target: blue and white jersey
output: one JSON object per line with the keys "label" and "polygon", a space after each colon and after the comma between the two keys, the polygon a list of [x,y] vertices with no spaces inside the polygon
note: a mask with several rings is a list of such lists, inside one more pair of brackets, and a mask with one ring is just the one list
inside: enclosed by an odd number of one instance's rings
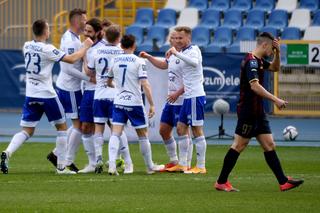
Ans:
{"label": "blue and white jersey", "polygon": [[[72,64],[71,64],[64,62],[60,62],[60,72],[57,79],[56,85],[61,89],[68,91],[77,91],[81,89],[81,79],[73,76],[63,71],[74,68],[80,72],[82,72],[82,66],[83,62],[81,59]],[[63,51],[67,54],[70,55],[82,48],[82,44],[78,35],[74,33],[69,30],[67,30],[63,35],[61,39],[60,48]]]}
{"label": "blue and white jersey", "polygon": [[[177,58],[175,55],[171,55],[167,61],[168,65],[168,95],[171,94],[184,87],[183,82],[183,74],[181,68],[181,59]],[[183,95],[181,95],[174,103],[170,103],[170,105],[182,105],[183,103]]]}
{"label": "blue and white jersey", "polygon": [[122,105],[127,106],[143,106],[142,96],[141,85],[140,79],[146,79],[147,77],[146,65],[144,60],[140,58],[133,54],[123,54],[115,57],[112,61],[110,66],[110,70],[108,73],[108,78],[114,78],[114,81],[118,90],[118,92],[114,100],[114,104]]}
{"label": "blue and white jersey", "polygon": [[115,95],[116,95],[117,91],[115,88],[111,88],[106,86],[107,75],[110,69],[110,64],[113,58],[121,54],[123,54],[123,50],[117,46],[110,45],[108,44],[103,45],[105,46],[100,45],[100,47],[95,49],[92,53],[92,59],[88,61],[88,68],[92,70],[95,70],[96,74],[96,79],[97,83],[95,88],[95,92],[94,99],[114,99]]}
{"label": "blue and white jersey", "polygon": [[184,98],[190,98],[194,97],[205,96],[205,93],[203,85],[203,78],[204,80],[203,74],[202,59],[202,55],[200,50],[198,46],[194,45],[191,45],[181,51],[180,53],[184,55],[193,60],[197,60],[197,67],[195,67],[189,64],[182,60],[180,60],[181,62],[181,69],[183,73],[184,90],[185,90],[184,94]]}
{"label": "blue and white jersey", "polygon": [[57,96],[57,95],[53,87],[52,78],[52,69],[55,62],[59,62],[65,55],[64,51],[57,50],[53,45],[40,42],[32,41],[26,41],[23,47],[23,52],[25,60],[26,76],[26,97],[43,98],[52,98]]}

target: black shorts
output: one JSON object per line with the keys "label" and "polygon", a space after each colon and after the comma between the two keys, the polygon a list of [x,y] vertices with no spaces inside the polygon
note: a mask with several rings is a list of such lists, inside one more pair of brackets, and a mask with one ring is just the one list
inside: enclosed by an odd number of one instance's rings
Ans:
{"label": "black shorts", "polygon": [[257,117],[241,116],[238,116],[238,119],[236,128],[235,133],[245,138],[250,138],[255,137],[261,134],[271,134],[271,130],[269,125],[269,121],[267,119],[266,115],[263,115],[257,118]]}

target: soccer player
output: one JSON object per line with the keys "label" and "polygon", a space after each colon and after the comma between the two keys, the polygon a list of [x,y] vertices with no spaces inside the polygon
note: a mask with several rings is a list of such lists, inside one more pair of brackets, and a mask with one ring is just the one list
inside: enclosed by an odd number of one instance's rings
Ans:
{"label": "soccer player", "polygon": [[113,87],[113,77],[118,91],[114,100],[112,133],[109,142],[109,168],[108,173],[111,175],[117,175],[116,164],[116,160],[118,153],[120,141],[120,137],[123,131],[124,126],[129,118],[132,125],[136,130],[139,139],[140,149],[147,167],[147,174],[151,174],[164,168],[164,165],[157,165],[153,163],[152,158],[151,146],[148,138],[147,129],[148,124],[144,107],[143,105],[141,88],[142,86],[150,106],[148,115],[150,119],[155,113],[150,84],[147,79],[147,75],[146,66],[144,60],[138,57],[133,54],[136,48],[135,37],[131,35],[124,35],[121,41],[121,46],[124,51],[124,54],[117,56],[112,60],[108,74],[108,86]]}
{"label": "soccer player", "polygon": [[22,131],[14,135],[6,150],[1,153],[1,170],[4,174],[8,173],[8,160],[17,149],[29,138],[33,135],[36,126],[44,112],[47,116],[49,122],[55,126],[57,130],[56,146],[57,162],[57,168],[56,170],[58,174],[75,174],[75,172],[65,168],[66,164],[67,134],[66,132],[67,128],[63,108],[52,85],[52,69],[55,62],[62,61],[68,63],[74,63],[84,56],[85,52],[92,44],[91,38],[86,40],[82,48],[72,54],[66,55],[64,52],[57,49],[52,45],[46,43],[46,42],[50,35],[49,26],[46,20],[42,19],[34,21],[32,28],[35,38],[34,40],[28,41],[24,44],[23,51],[25,59],[26,75],[26,96],[22,114],[22,118],[20,124],[22,127]]}
{"label": "soccer player", "polygon": [[[257,45],[253,52],[247,53],[241,64],[240,85],[240,97],[237,108],[238,121],[235,132],[235,139],[225,157],[221,172],[215,186],[217,190],[229,192],[238,191],[238,189],[234,188],[228,180],[229,175],[235,165],[240,154],[247,146],[251,138],[255,137],[263,149],[266,162],[273,172],[277,179],[280,186],[280,191],[285,191],[296,187],[303,183],[303,180],[295,180],[290,177],[285,176],[275,150],[275,144],[264,109],[263,102],[264,98],[272,101],[279,109],[286,108],[287,102],[269,93],[262,85],[265,71],[270,71],[277,72],[280,68],[280,51],[279,40],[274,38],[271,34],[264,32],[257,37]],[[274,55],[273,60],[270,64],[264,57],[269,57]]]}
{"label": "soccer player", "polygon": [[[162,112],[160,124],[160,128],[159,132],[164,142],[166,150],[170,160],[170,162],[165,165],[165,169],[170,168],[178,164],[177,148],[176,142],[172,134],[172,129],[176,126],[180,112],[181,107],[183,102],[183,96],[184,90],[182,72],[180,65],[180,59],[173,55],[171,55],[168,59],[164,60],[153,56],[143,51],[140,53],[140,57],[146,58],[148,60],[155,66],[160,69],[168,70],[168,92],[167,101]],[[192,139],[190,137],[189,142],[190,142],[189,146],[187,162],[188,168],[191,168],[192,153],[193,149]],[[179,50],[175,42],[177,32],[172,31],[169,36],[169,41],[171,45],[175,47]]]}
{"label": "soccer player", "polygon": [[[199,47],[195,45],[191,45],[191,29],[188,27],[181,26],[183,27],[176,27],[175,30],[177,32],[176,41],[176,45],[180,51],[178,51],[174,46],[169,49],[166,54],[167,58],[174,54],[180,61],[182,73],[183,73],[184,95],[184,99],[179,116],[177,127],[177,131],[179,138],[178,147],[179,145],[179,164],[166,170],[170,172],[176,172],[178,171],[190,174],[202,174],[206,173],[205,162],[206,146],[206,142],[203,131],[204,116],[205,94],[203,84],[203,79],[202,56]],[[190,139],[188,135],[189,126],[190,126],[194,137],[194,142],[196,146],[197,159],[197,163],[195,167],[189,170],[188,169],[187,161],[189,142]]]}
{"label": "soccer player", "polygon": [[[92,59],[88,63],[88,68],[96,72],[96,76],[97,82],[96,88],[94,96],[93,111],[94,115],[95,131],[94,140],[97,163],[95,171],[97,173],[101,173],[103,169],[102,151],[104,142],[103,135],[105,128],[105,123],[109,122],[108,126],[112,120],[113,101],[117,90],[106,85],[106,81],[110,63],[113,58],[121,54],[123,54],[123,50],[119,46],[121,33],[119,25],[111,25],[105,29],[105,33],[104,33],[107,44],[105,44],[96,49],[92,54],[93,55]],[[126,174],[133,173],[133,166],[131,156],[130,156],[127,138],[123,131],[120,137],[120,152],[124,158],[125,166],[124,173]]]}
{"label": "soccer player", "polygon": [[[91,77],[82,72],[82,59],[79,59],[75,64],[69,64],[64,62],[60,62],[61,69],[57,79],[56,86],[57,86],[56,90],[59,98],[63,106],[67,118],[70,118],[72,121],[72,127],[68,131],[68,139],[67,164],[68,168],[72,170],[77,172],[78,169],[73,162],[75,157],[75,154],[78,149],[81,142],[81,124],[79,118],[79,110],[82,97],[81,84],[82,80],[95,82],[94,76]],[[63,35],[61,39],[60,48],[63,51],[67,54],[71,54],[81,48],[82,44],[80,40],[80,34],[83,33],[86,20],[86,11],[81,9],[72,9],[69,14],[69,19],[70,27]],[[49,161],[56,165],[56,158],[55,151],[52,151],[47,157]]]}

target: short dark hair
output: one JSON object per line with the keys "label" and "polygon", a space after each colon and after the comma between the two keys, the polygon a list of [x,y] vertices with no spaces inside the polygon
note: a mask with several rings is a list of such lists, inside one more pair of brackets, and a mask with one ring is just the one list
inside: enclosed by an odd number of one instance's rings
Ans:
{"label": "short dark hair", "polygon": [[70,21],[74,18],[72,17],[78,16],[82,16],[80,15],[88,13],[85,11],[87,10],[79,9],[81,8],[76,8],[72,10],[71,10],[69,14],[69,22],[72,22]]}
{"label": "short dark hair", "polygon": [[106,18],[102,20],[102,25],[103,29],[104,27],[108,27],[114,24],[113,23],[113,22]]}
{"label": "short dark hair", "polygon": [[32,26],[32,29],[35,36],[41,36],[43,35],[45,30],[47,26],[47,20],[45,19],[39,19],[35,21]]}
{"label": "short dark hair", "polygon": [[92,18],[86,22],[86,24],[92,26],[92,27],[96,33],[97,32],[98,32],[102,30],[102,22],[97,18]]}
{"label": "short dark hair", "polygon": [[271,33],[267,32],[264,32],[260,33],[257,37],[257,43],[260,44],[265,41],[268,40],[269,40],[273,41],[274,39],[274,37]]}
{"label": "short dark hair", "polygon": [[123,36],[121,40],[121,46],[126,49],[133,47],[135,43],[135,36],[131,34],[127,34]]}
{"label": "short dark hair", "polygon": [[118,25],[110,25],[105,31],[105,35],[108,42],[111,43],[115,42],[120,36],[121,31],[120,30],[120,26]]}

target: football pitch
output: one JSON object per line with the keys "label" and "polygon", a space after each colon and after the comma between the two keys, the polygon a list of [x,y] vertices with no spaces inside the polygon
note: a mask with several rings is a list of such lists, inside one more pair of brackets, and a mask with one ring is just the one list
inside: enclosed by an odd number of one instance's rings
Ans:
{"label": "football pitch", "polygon": [[[91,174],[67,176],[56,175],[53,168],[46,159],[47,153],[53,148],[54,144],[42,143],[25,143],[14,155],[10,162],[9,175],[0,174],[0,212],[135,212],[223,212],[319,212],[320,206],[320,147],[277,147],[278,154],[287,175],[304,178],[305,182],[302,186],[287,192],[280,192],[275,178],[266,164],[260,146],[251,146],[241,155],[237,164],[231,175],[230,180],[234,186],[241,190],[237,193],[218,192],[213,188],[213,184],[217,177],[228,146],[209,145],[207,149],[207,167],[208,173],[204,175],[191,175],[176,173],[159,173],[151,175],[146,175],[142,157],[140,153],[138,144],[130,144],[130,149],[135,168],[133,175],[110,176],[105,172],[101,174]],[[153,143],[152,148],[154,161],[158,163],[166,163],[167,159],[163,145]],[[76,163],[81,169],[87,160],[82,147],[78,152]],[[0,151],[8,145],[0,142]]]}

